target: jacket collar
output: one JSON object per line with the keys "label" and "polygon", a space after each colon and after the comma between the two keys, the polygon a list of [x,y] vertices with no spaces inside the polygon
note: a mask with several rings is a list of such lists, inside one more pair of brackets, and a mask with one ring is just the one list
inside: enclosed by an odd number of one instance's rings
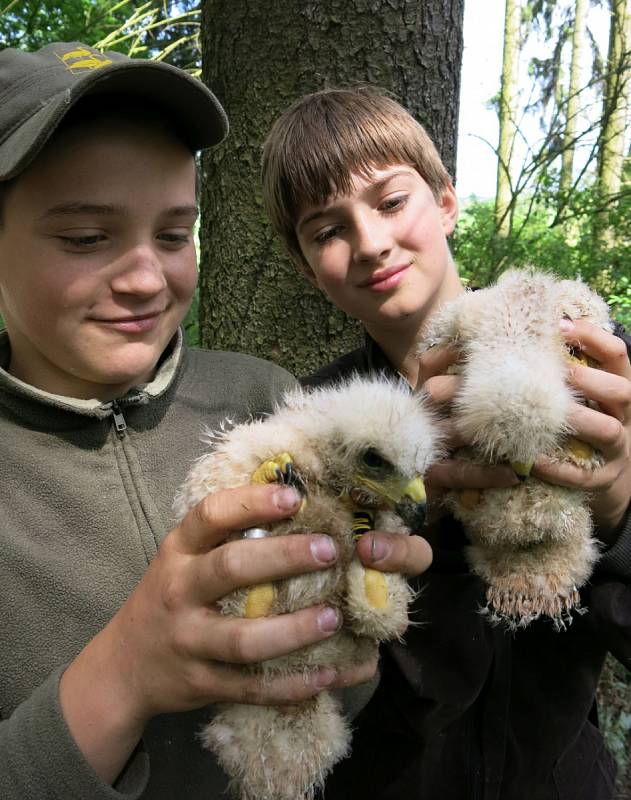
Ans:
{"label": "jacket collar", "polygon": [[59,410],[102,419],[111,416],[113,405],[128,406],[147,403],[150,399],[162,396],[174,382],[182,362],[184,351],[184,339],[182,329],[178,330],[162,355],[156,374],[151,382],[134,387],[118,400],[105,402],[98,399],[79,399],[50,393],[32,386],[16,378],[6,371],[10,360],[10,343],[7,331],[0,331],[0,404],[20,409],[19,416],[28,415],[28,407],[34,404],[38,407],[46,406]]}
{"label": "jacket collar", "polygon": [[391,363],[379,344],[373,339],[367,331],[365,331],[365,342],[364,349],[370,371],[376,373],[397,374]]}

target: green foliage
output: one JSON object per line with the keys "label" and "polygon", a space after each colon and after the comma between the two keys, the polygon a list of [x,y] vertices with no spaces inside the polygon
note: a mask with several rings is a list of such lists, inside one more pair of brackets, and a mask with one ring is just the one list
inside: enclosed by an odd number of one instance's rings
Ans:
{"label": "green foliage", "polygon": [[608,296],[608,301],[612,310],[613,316],[623,322],[629,331],[631,328],[631,281],[626,275],[619,279],[615,290]]}
{"label": "green foliage", "polygon": [[[198,75],[200,74],[201,54],[199,38],[200,18],[201,13],[199,0],[181,0],[177,3],[172,0],[148,0],[140,6],[131,6],[132,14],[125,19],[123,24],[115,28],[104,37],[95,42],[95,46],[104,49],[120,50],[134,57],[147,57],[157,60],[165,60],[174,65]],[[128,7],[128,0],[122,0],[115,7]]]}
{"label": "green foliage", "polygon": [[0,10],[0,47],[18,47],[28,50],[34,50],[54,41],[79,41],[103,49],[117,50],[137,57],[168,58],[169,62],[195,73],[199,73],[201,59],[198,34],[200,13],[199,0],[148,0],[140,5],[128,0],[66,0],[61,4],[45,0],[14,0]]}
{"label": "green foliage", "polygon": [[548,188],[543,182],[536,197],[525,197],[515,205],[512,229],[506,237],[496,235],[492,201],[471,200],[464,208],[453,241],[454,253],[464,280],[469,285],[485,286],[492,282],[508,267],[532,266],[567,277],[581,277],[607,300],[615,318],[631,330],[631,282],[629,278],[629,259],[631,252],[631,192],[626,188],[614,202],[604,205],[596,190],[592,186],[574,192],[560,217],[558,199],[552,179]]}
{"label": "green foliage", "polygon": [[50,0],[13,0],[0,13],[0,39],[4,46],[34,50],[54,41],[81,41],[92,44],[126,20],[126,12],[108,0],[67,0],[61,5]]}

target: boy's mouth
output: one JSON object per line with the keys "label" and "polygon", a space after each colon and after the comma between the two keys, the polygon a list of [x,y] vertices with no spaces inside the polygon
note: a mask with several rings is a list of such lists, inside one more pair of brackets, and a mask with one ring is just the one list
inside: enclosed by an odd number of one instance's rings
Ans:
{"label": "boy's mouth", "polygon": [[380,270],[374,273],[368,278],[359,284],[360,288],[367,288],[374,291],[386,291],[397,285],[402,279],[410,264],[406,263],[397,265]]}
{"label": "boy's mouth", "polygon": [[143,333],[151,330],[156,327],[159,322],[163,312],[162,310],[142,314],[123,316],[115,318],[104,318],[96,319],[95,321],[110,328],[121,332],[138,333]]}

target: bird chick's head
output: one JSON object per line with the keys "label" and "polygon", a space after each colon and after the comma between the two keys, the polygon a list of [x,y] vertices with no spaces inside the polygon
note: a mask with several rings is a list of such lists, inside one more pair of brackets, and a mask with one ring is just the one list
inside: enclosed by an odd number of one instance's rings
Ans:
{"label": "bird chick's head", "polygon": [[426,493],[423,479],[420,474],[411,476],[401,473],[396,466],[383,456],[377,447],[370,446],[356,457],[352,472],[342,490],[357,508],[375,508],[385,510],[394,510],[411,530],[419,530],[425,521]]}
{"label": "bird chick's head", "polygon": [[556,300],[559,317],[564,317],[573,321],[583,320],[596,325],[606,332],[612,332],[613,328],[608,307],[604,300],[591,289],[579,278],[571,280],[563,280],[558,283]]}
{"label": "bird chick's head", "polygon": [[425,497],[423,477],[428,467],[439,455],[440,443],[438,430],[433,418],[421,397],[413,395],[406,383],[381,377],[366,378],[357,376],[343,382],[311,392],[298,391],[286,396],[287,407],[300,421],[302,434],[306,436],[324,466],[319,480],[340,496],[346,497],[358,508],[386,509],[396,511],[411,529],[418,528],[424,515]]}

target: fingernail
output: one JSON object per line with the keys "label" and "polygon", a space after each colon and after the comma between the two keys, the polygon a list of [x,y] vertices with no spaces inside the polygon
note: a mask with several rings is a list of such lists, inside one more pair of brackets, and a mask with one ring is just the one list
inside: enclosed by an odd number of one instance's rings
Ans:
{"label": "fingernail", "polygon": [[317,561],[324,563],[329,563],[335,560],[337,556],[337,549],[335,544],[331,537],[324,535],[312,537],[310,544],[312,554]]}
{"label": "fingernail", "polygon": [[322,689],[328,687],[336,680],[337,674],[333,669],[325,668],[314,673],[314,686],[318,689]]}
{"label": "fingernail", "polygon": [[339,610],[330,607],[326,607],[319,612],[317,619],[319,629],[325,633],[335,632],[341,627],[342,621],[342,616]]}
{"label": "fingernail", "polygon": [[573,322],[569,318],[565,317],[560,320],[559,325],[560,330],[564,332],[568,332],[573,330],[575,326]]}
{"label": "fingernail", "polygon": [[276,505],[280,510],[285,511],[292,510],[297,506],[301,499],[299,494],[293,487],[281,487],[274,494],[274,500]]}
{"label": "fingernail", "polygon": [[371,561],[374,562],[380,561],[389,555],[391,551],[391,547],[389,543],[378,537],[372,535],[371,548]]}

